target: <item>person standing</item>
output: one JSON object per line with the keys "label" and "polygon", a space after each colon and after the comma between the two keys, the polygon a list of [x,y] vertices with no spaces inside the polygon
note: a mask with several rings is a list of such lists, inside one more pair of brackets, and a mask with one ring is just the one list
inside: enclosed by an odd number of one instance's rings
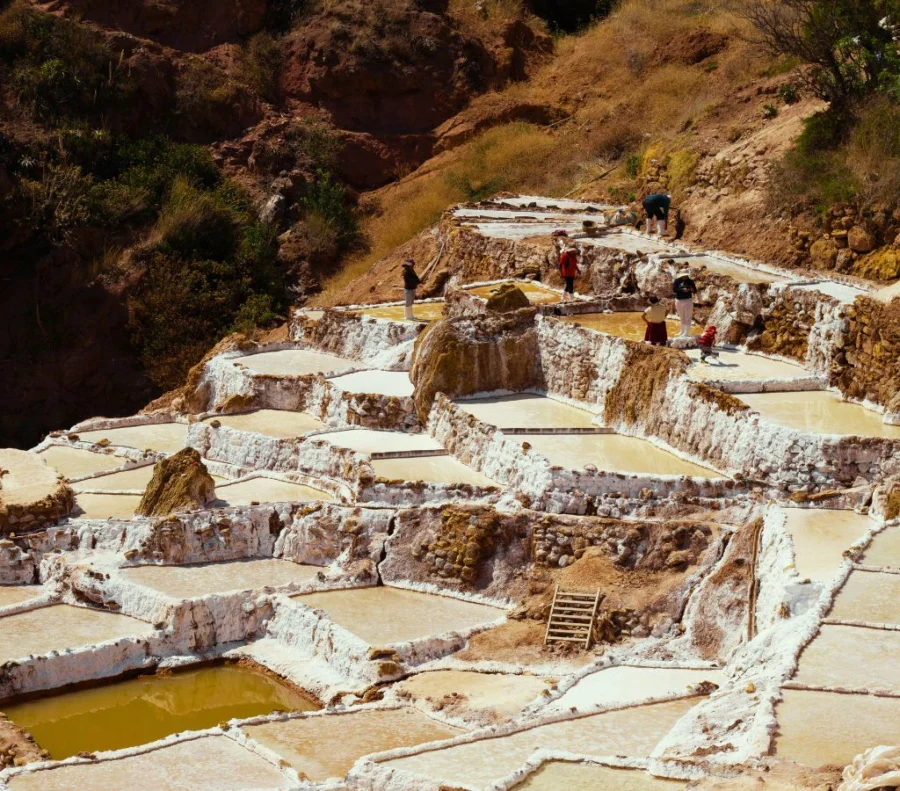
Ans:
{"label": "person standing", "polygon": [[641,316],[646,325],[646,329],[644,341],[652,345],[661,346],[665,346],[668,340],[666,320],[667,313],[665,307],[656,296],[649,297],[650,305]]}
{"label": "person standing", "polygon": [[407,259],[402,266],[405,296],[405,318],[409,321],[414,321],[413,307],[416,296],[416,290],[421,282],[415,270],[415,261],[412,259]]}
{"label": "person standing", "polygon": [[571,246],[563,248],[559,256],[558,262],[560,274],[565,282],[564,292],[561,301],[565,302],[574,300],[574,283],[578,273],[578,257],[576,249]]}
{"label": "person standing", "polygon": [[692,323],[693,305],[693,299],[697,291],[696,284],[690,276],[690,269],[683,268],[678,272],[673,284],[673,293],[676,303],[676,310],[680,323],[680,337],[689,337]]}
{"label": "person standing", "polygon": [[667,223],[671,204],[671,197],[663,193],[654,193],[644,198],[642,202],[642,206],[645,213],[646,231],[648,235],[652,233],[652,224],[655,219],[656,222],[657,233],[661,238],[666,232]]}

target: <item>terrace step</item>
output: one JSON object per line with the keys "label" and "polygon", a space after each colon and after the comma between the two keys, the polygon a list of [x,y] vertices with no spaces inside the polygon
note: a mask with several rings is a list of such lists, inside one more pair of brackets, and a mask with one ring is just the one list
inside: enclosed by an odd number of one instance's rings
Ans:
{"label": "terrace step", "polygon": [[571,591],[560,592],[558,584],[555,591],[547,626],[544,643],[560,641],[583,642],[585,649],[589,648],[595,619],[601,598],[599,589],[594,593]]}

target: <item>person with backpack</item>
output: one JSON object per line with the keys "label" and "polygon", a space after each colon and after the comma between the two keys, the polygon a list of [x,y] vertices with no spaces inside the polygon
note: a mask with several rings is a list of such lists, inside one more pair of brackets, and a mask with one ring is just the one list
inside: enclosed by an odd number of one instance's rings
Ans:
{"label": "person with backpack", "polygon": [[646,232],[649,235],[652,231],[652,224],[655,219],[656,222],[657,233],[661,238],[666,232],[667,223],[671,204],[671,196],[661,193],[655,193],[643,198],[642,205],[645,214]]}
{"label": "person with backpack", "polygon": [[561,302],[573,301],[574,297],[574,283],[578,273],[578,255],[576,249],[572,246],[567,246],[562,249],[558,259],[559,271],[565,283],[564,293]]}
{"label": "person with backpack", "polygon": [[676,311],[680,321],[680,337],[689,337],[692,323],[693,307],[693,298],[698,290],[696,284],[690,276],[690,269],[685,267],[679,270],[673,284],[673,293],[676,304]]}
{"label": "person with backpack", "polygon": [[415,270],[415,261],[412,259],[408,259],[402,264],[405,298],[405,319],[408,321],[414,321],[413,307],[416,296],[416,289],[422,283]]}

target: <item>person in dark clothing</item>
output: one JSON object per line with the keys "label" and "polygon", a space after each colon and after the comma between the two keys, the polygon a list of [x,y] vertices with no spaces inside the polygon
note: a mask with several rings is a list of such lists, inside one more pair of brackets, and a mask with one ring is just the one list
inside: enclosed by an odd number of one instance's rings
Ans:
{"label": "person in dark clothing", "polygon": [[652,345],[665,346],[668,340],[666,320],[666,310],[665,306],[661,304],[659,298],[653,295],[649,299],[650,306],[641,314],[646,326],[644,341]]}
{"label": "person in dark clothing", "polygon": [[671,196],[661,193],[655,193],[643,198],[642,205],[645,213],[646,223],[646,234],[652,233],[652,224],[655,219],[656,223],[657,233],[660,237],[665,234],[671,203]]}
{"label": "person in dark clothing", "polygon": [[407,259],[402,266],[405,296],[405,319],[411,321],[415,320],[413,312],[413,306],[416,295],[416,290],[420,283],[420,279],[415,271],[415,263],[413,259]]}
{"label": "person in dark clothing", "polygon": [[676,303],[676,311],[680,321],[680,337],[689,337],[692,322],[693,306],[693,298],[697,291],[696,285],[690,276],[690,269],[682,268],[673,283],[673,293]]}
{"label": "person in dark clothing", "polygon": [[570,301],[574,298],[574,283],[578,273],[578,257],[577,252],[573,247],[563,248],[559,256],[558,262],[560,274],[565,282],[565,287],[563,297],[561,301],[565,302]]}

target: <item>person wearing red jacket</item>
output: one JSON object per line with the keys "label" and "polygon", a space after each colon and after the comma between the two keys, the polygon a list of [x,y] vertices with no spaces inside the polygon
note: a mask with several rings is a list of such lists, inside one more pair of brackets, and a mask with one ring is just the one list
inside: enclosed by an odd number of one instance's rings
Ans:
{"label": "person wearing red jacket", "polygon": [[558,260],[560,274],[565,282],[565,287],[563,296],[561,301],[566,302],[571,301],[574,297],[574,282],[578,272],[578,255],[575,247],[565,247],[560,254]]}
{"label": "person wearing red jacket", "polygon": [[700,361],[705,363],[710,356],[717,358],[720,356],[713,349],[716,342],[717,329],[715,326],[709,325],[698,339],[698,346],[701,352]]}

